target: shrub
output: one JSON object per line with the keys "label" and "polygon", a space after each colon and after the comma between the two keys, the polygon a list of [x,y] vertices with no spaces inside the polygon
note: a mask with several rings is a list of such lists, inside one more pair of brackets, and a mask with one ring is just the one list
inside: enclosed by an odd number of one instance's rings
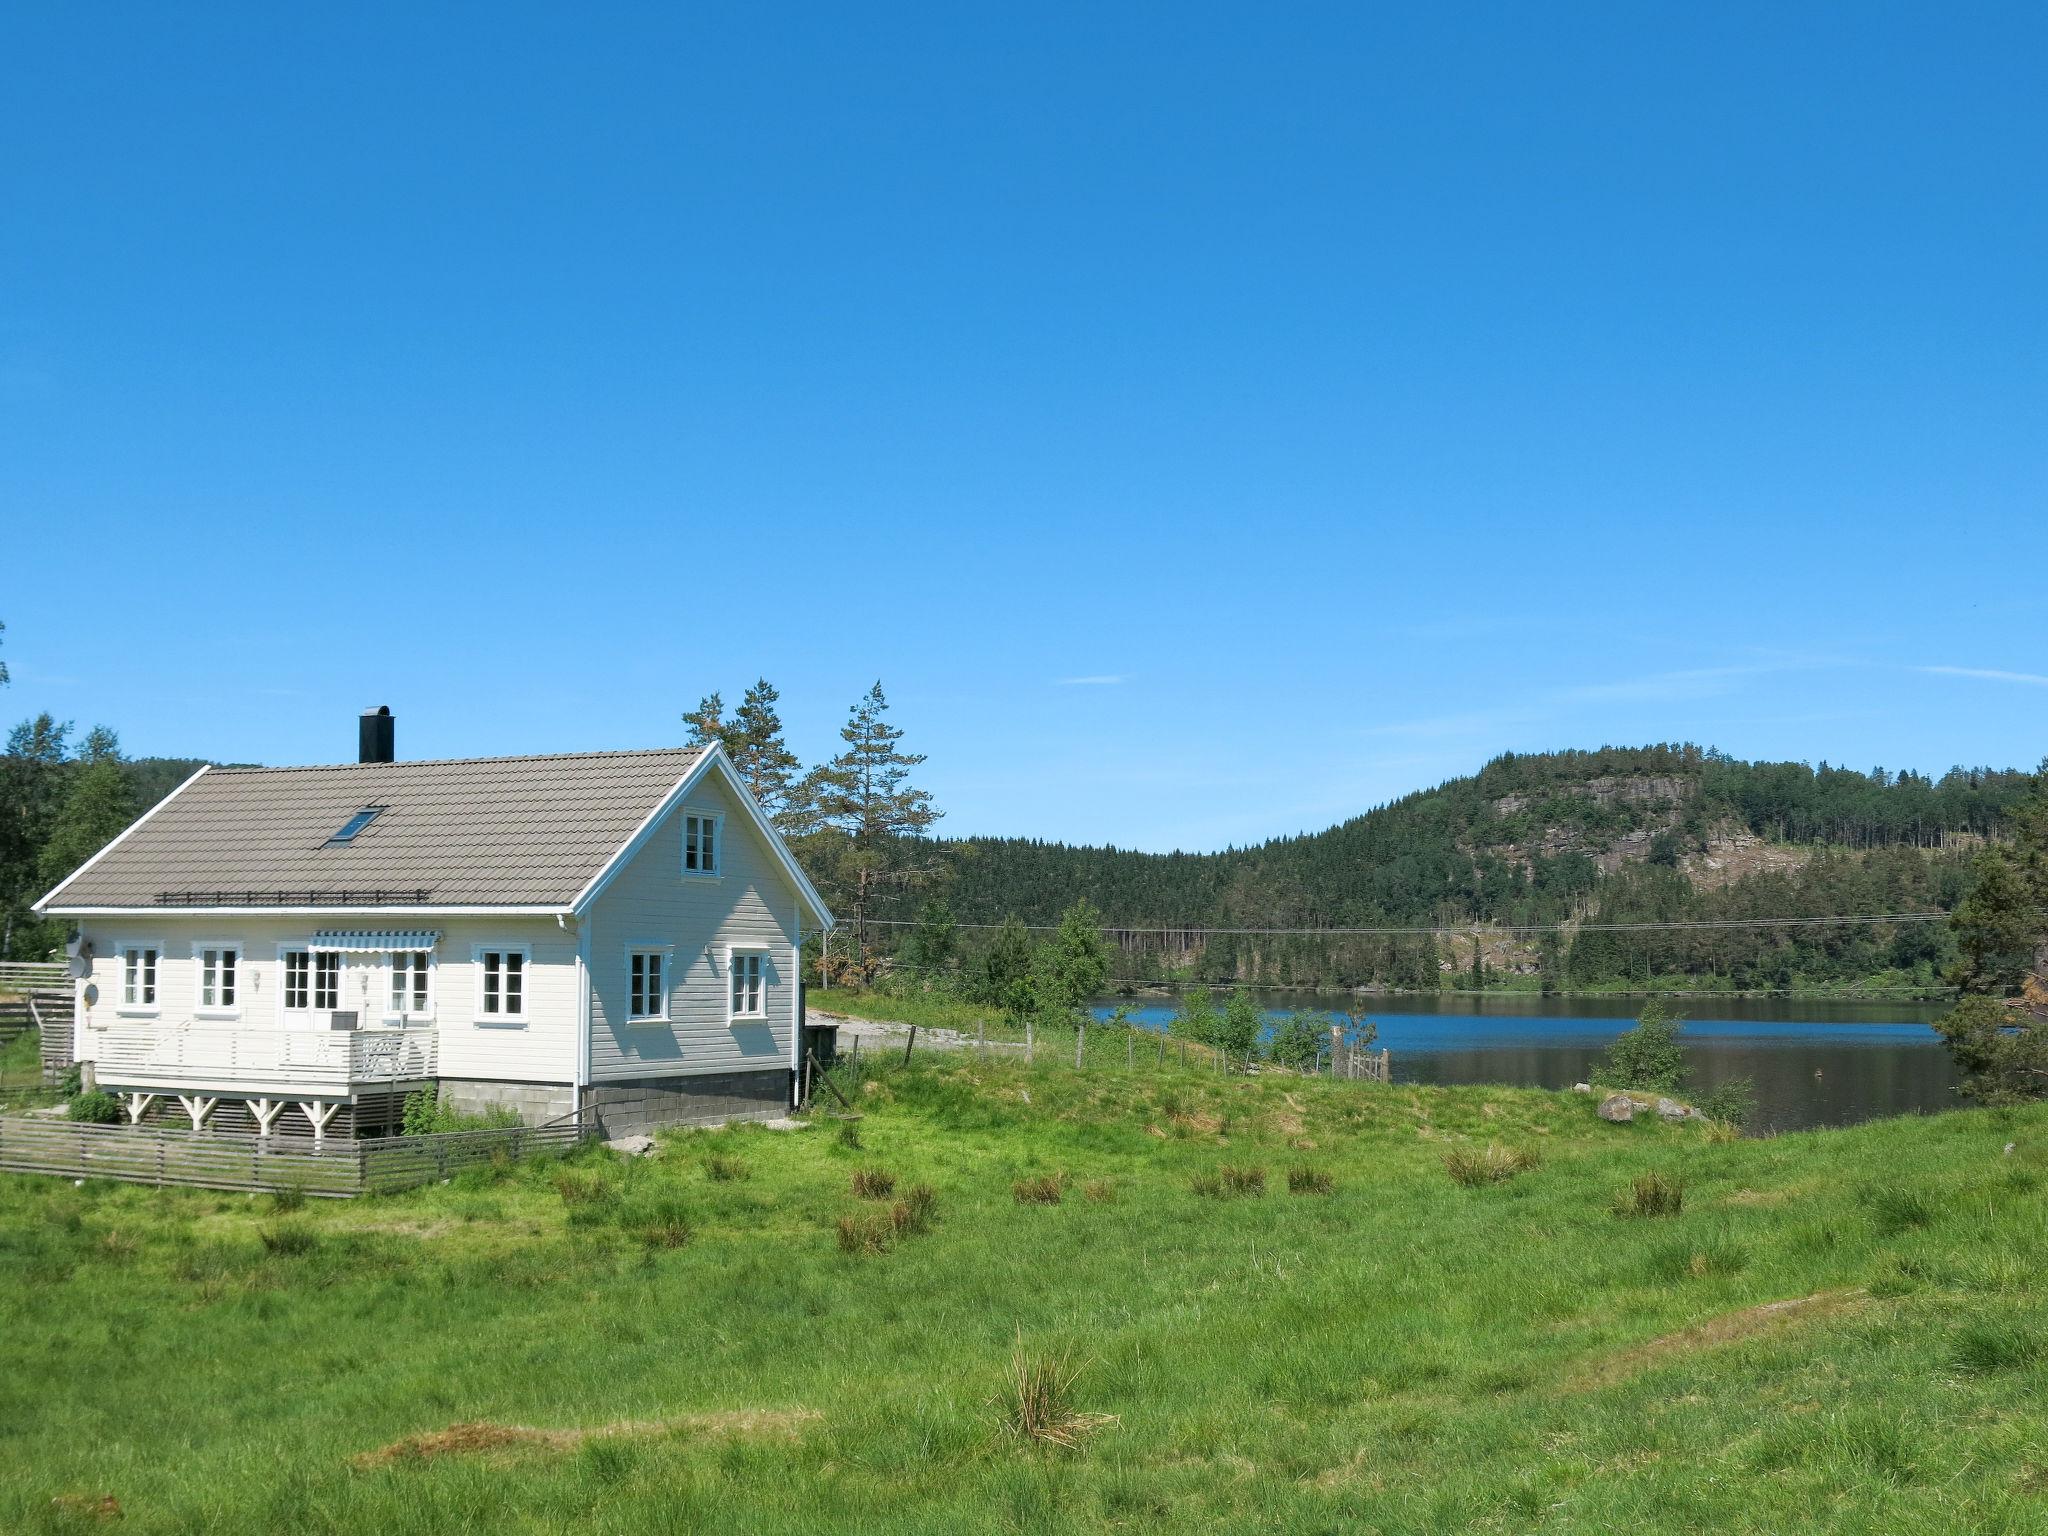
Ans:
{"label": "shrub", "polygon": [[1059,1205],[1064,1195],[1065,1178],[1063,1174],[1056,1173],[1014,1181],[1013,1186],[1013,1199],[1020,1204]]}
{"label": "shrub", "polygon": [[880,1168],[856,1169],[851,1178],[852,1193],[858,1198],[876,1200],[886,1199],[893,1193],[895,1185],[894,1175]]}
{"label": "shrub", "polygon": [[875,1215],[849,1215],[838,1218],[836,1225],[836,1241],[841,1252],[860,1256],[884,1254],[889,1250],[896,1229],[891,1218]]}
{"label": "shrub", "polygon": [[463,1113],[450,1108],[433,1088],[417,1090],[405,1097],[399,1133],[406,1136],[450,1134],[482,1130],[514,1128],[523,1123],[516,1111],[502,1106],[494,1106],[475,1114]]}
{"label": "shrub", "polygon": [[1679,1214],[1683,1205],[1683,1188],[1680,1182],[1655,1172],[1638,1175],[1630,1187],[1616,1195],[1612,1209],[1617,1216],[1637,1218],[1672,1216]]}
{"label": "shrub", "polygon": [[1676,1091],[1685,1075],[1686,1064],[1678,1036],[1684,1020],[1669,1013],[1660,1001],[1653,999],[1646,1003],[1635,1026],[1616,1038],[1592,1073],[1592,1081],[1603,1086],[1668,1093]]}
{"label": "shrub", "polygon": [[1289,1168],[1287,1178],[1289,1193],[1297,1195],[1327,1196],[1334,1192],[1334,1178],[1329,1172],[1304,1166]]}
{"label": "shrub", "polygon": [[123,1111],[118,1100],[112,1094],[96,1090],[78,1094],[70,1100],[67,1110],[68,1119],[77,1122],[100,1124],[116,1124],[123,1118]]}
{"label": "shrub", "polygon": [[1754,1083],[1751,1078],[1743,1077],[1725,1082],[1694,1100],[1695,1106],[1715,1122],[1736,1127],[1746,1126],[1754,1116],[1756,1099]]}
{"label": "shrub", "polygon": [[1026,1352],[1020,1341],[1012,1360],[1009,1377],[999,1398],[1003,1433],[1036,1449],[1078,1450],[1091,1434],[1115,1421],[1115,1416],[1078,1410],[1073,1403],[1073,1388],[1084,1368],[1070,1365],[1064,1357]]}
{"label": "shrub", "polygon": [[735,1157],[713,1153],[706,1158],[704,1166],[708,1178],[715,1182],[727,1182],[742,1181],[751,1177],[751,1169],[744,1161]]}
{"label": "shrub", "polygon": [[1489,1144],[1485,1149],[1457,1148],[1444,1158],[1444,1167],[1454,1182],[1469,1187],[1504,1182],[1537,1166],[1539,1159],[1531,1152]]}

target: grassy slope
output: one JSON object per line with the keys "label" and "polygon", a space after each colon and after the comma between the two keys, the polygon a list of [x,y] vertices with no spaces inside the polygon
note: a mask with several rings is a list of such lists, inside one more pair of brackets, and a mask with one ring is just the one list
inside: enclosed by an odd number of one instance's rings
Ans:
{"label": "grassy slope", "polygon": [[[2041,1530],[2048,1448],[2041,1362],[2048,1112],[1966,1113],[1756,1142],[1713,1142],[1697,1127],[1603,1126],[1585,1099],[1512,1090],[1394,1088],[1155,1071],[1074,1073],[936,1057],[884,1075],[868,1093],[859,1152],[824,1131],[677,1136],[651,1164],[586,1154],[569,1188],[610,1185],[613,1201],[564,1204],[553,1169],[530,1167],[395,1198],[277,1213],[269,1199],[0,1179],[0,1528],[67,1529],[54,1495],[113,1493],[130,1532],[1242,1530]],[[554,1427],[796,1406],[822,1415],[795,1439],[695,1432],[618,1437],[564,1450],[349,1466],[351,1454],[465,1419]],[[1017,1336],[1084,1361],[1079,1406],[1120,1416],[1082,1455],[1039,1458],[998,1439],[991,1409]],[[940,1224],[881,1257],[846,1257],[831,1239],[854,1169],[874,1165],[938,1187]],[[1501,1186],[1462,1188],[1441,1171],[1447,1148],[1493,1141],[1542,1153],[1541,1167]],[[1843,1293],[1748,1338],[1650,1343],[1765,1301]],[[1609,1214],[1614,1191],[1644,1169],[1687,1179],[1683,1215],[1630,1221]],[[1014,1204],[1011,1180],[1054,1170],[1115,1182],[1113,1203]],[[1224,1203],[1192,1194],[1188,1179],[1223,1162],[1264,1164],[1278,1188]],[[687,1247],[651,1249],[633,1234],[682,1207],[696,1230]],[[1290,1197],[1280,1172],[1300,1161],[1336,1174],[1334,1197]],[[706,1157],[743,1158],[752,1177],[713,1183]]]}

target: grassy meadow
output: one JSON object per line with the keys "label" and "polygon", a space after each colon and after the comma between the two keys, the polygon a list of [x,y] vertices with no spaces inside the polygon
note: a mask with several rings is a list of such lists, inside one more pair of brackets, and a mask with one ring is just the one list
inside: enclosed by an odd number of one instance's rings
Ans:
{"label": "grassy meadow", "polygon": [[[854,1146],[822,1115],[811,1130],[673,1134],[644,1162],[592,1149],[571,1162],[484,1170],[430,1190],[341,1204],[0,1177],[0,1529],[165,1532],[1216,1532],[2048,1530],[2048,1110],[1971,1112],[1745,1142],[1696,1124],[1604,1125],[1585,1096],[1229,1077],[1193,1070],[1092,1071],[941,1055],[868,1064]],[[1020,1400],[1048,1439],[1013,1432]]]}

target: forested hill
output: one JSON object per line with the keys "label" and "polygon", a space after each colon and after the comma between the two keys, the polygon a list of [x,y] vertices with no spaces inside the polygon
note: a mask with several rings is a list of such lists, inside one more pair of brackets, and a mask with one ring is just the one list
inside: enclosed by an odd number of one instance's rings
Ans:
{"label": "forested hill", "polygon": [[[1412,924],[1445,928],[1749,916],[1801,916],[1946,908],[1961,894],[1970,849],[2002,834],[2006,810],[2034,781],[2025,771],[1955,768],[1936,780],[1919,774],[1741,761],[1689,744],[1500,756],[1474,775],[1409,795],[1325,831],[1212,854],[1154,854],[1017,839],[975,838],[944,845],[948,900],[961,922],[1046,921],[1079,894],[1092,899],[1110,924],[1312,928]],[[1637,970],[1764,967],[1743,984],[1778,985],[1814,961],[1815,939],[1726,947],[1712,956],[1647,942],[1586,941],[1572,945],[1580,981],[1615,979]],[[1828,975],[1892,968],[1932,981],[1940,934],[1841,935]],[[1201,973],[1248,979],[1246,955],[1259,951],[1258,979],[1273,979],[1271,957],[1286,950],[1323,980],[1329,945],[1213,940],[1199,947]],[[1374,958],[1356,959],[1349,979],[1418,980],[1450,963],[1449,955],[1397,955],[1382,945]],[[1509,970],[1534,966],[1532,945],[1500,957]]]}

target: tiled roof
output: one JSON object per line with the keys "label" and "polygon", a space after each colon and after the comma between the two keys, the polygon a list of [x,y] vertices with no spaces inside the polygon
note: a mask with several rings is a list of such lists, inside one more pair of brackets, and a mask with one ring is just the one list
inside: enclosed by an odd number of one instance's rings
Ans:
{"label": "tiled roof", "polygon": [[[564,906],[580,892],[697,761],[695,748],[645,751],[264,769],[212,769],[199,776],[57,894],[49,909],[329,904],[337,906]],[[373,806],[386,807],[346,844],[328,841],[357,811]]]}

